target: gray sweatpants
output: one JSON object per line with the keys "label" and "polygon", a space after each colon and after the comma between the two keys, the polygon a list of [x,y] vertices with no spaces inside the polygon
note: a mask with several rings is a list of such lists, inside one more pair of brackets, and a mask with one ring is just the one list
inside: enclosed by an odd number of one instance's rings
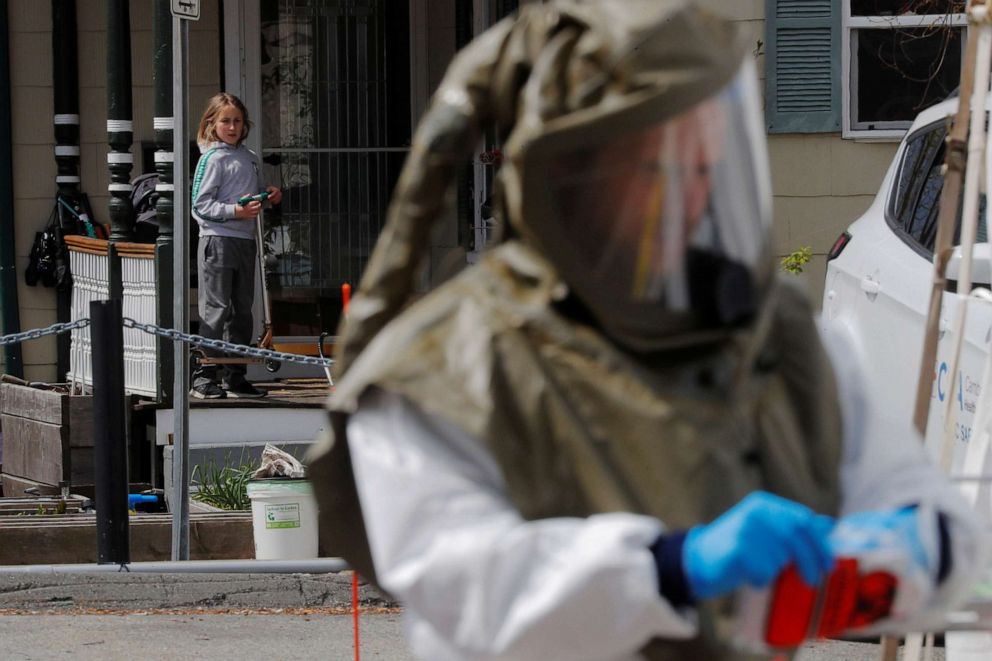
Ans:
{"label": "gray sweatpants", "polygon": [[[257,258],[255,240],[215,236],[205,236],[198,240],[198,306],[200,319],[199,334],[211,339],[219,339],[238,344],[251,344],[253,325],[252,311]],[[218,382],[218,376],[227,386],[234,386],[244,381],[247,366],[243,364],[220,365],[199,365],[193,375],[193,387],[209,382]],[[210,356],[234,356],[206,349],[205,353]]]}

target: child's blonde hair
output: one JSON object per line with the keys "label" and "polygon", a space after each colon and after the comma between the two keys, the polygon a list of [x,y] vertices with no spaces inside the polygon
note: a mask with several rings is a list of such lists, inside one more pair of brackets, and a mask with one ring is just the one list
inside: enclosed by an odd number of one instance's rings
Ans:
{"label": "child's blonde hair", "polygon": [[222,91],[210,99],[200,121],[197,133],[197,143],[202,146],[220,140],[215,131],[214,126],[217,115],[226,107],[233,107],[240,111],[244,119],[242,134],[238,142],[238,145],[247,138],[251,125],[245,105],[237,96]]}

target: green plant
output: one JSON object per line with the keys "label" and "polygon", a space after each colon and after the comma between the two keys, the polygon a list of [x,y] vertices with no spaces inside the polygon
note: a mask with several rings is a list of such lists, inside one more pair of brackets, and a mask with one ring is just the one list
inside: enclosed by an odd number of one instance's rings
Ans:
{"label": "green plant", "polygon": [[810,246],[802,246],[797,250],[781,258],[780,263],[782,270],[794,274],[798,274],[803,272],[803,267],[812,259],[812,250]]}
{"label": "green plant", "polygon": [[230,466],[229,457],[224,466],[219,466],[211,460],[201,473],[199,465],[195,466],[190,481],[198,487],[192,495],[192,499],[226,510],[245,510],[250,509],[250,501],[247,494],[247,483],[251,478],[258,466],[252,459],[235,467]]}
{"label": "green plant", "polygon": [[60,498],[50,510],[46,508],[43,503],[38,503],[36,507],[35,514],[40,516],[45,515],[56,515],[65,514],[67,510],[67,505],[66,501]]}

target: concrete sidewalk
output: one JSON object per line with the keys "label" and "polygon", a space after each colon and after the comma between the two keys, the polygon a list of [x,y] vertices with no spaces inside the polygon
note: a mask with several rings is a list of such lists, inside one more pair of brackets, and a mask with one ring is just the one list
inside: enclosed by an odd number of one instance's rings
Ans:
{"label": "concrete sidewalk", "polygon": [[[205,607],[217,609],[234,608],[351,608],[351,572],[328,574],[192,574],[109,573],[91,574],[0,574],[0,609],[46,610],[51,609],[95,608],[117,610],[174,609]],[[370,586],[362,584],[359,594],[362,607],[387,607],[396,605]]]}

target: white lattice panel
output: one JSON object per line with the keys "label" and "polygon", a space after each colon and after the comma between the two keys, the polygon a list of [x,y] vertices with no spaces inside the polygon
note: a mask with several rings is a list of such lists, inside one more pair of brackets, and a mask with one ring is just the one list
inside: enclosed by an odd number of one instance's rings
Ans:
{"label": "white lattice panel", "polygon": [[[71,317],[72,321],[90,317],[90,302],[109,299],[109,259],[107,255],[84,250],[70,250],[70,263],[73,275],[73,285],[71,297]],[[123,315],[142,323],[154,323],[156,317],[155,262],[151,255],[141,256],[121,256],[123,294],[122,303]],[[158,372],[155,337],[133,328],[123,328],[124,354],[124,383],[126,392],[156,397]],[[90,327],[71,331],[70,365],[67,377],[72,382],[92,387],[92,344]]]}
{"label": "white lattice panel", "polygon": [[[123,297],[122,302],[123,315],[140,323],[156,323],[155,259],[148,257],[140,257],[122,256]],[[123,328],[125,383],[125,390],[130,393],[155,397],[157,390],[158,367],[156,357],[156,337],[134,328]]]}
{"label": "white lattice panel", "polygon": [[[70,264],[73,280],[71,299],[71,320],[90,318],[90,301],[109,299],[109,260],[107,256],[80,251],[70,250]],[[67,377],[70,381],[92,387],[92,348],[90,327],[71,331],[70,342],[70,363]]]}

